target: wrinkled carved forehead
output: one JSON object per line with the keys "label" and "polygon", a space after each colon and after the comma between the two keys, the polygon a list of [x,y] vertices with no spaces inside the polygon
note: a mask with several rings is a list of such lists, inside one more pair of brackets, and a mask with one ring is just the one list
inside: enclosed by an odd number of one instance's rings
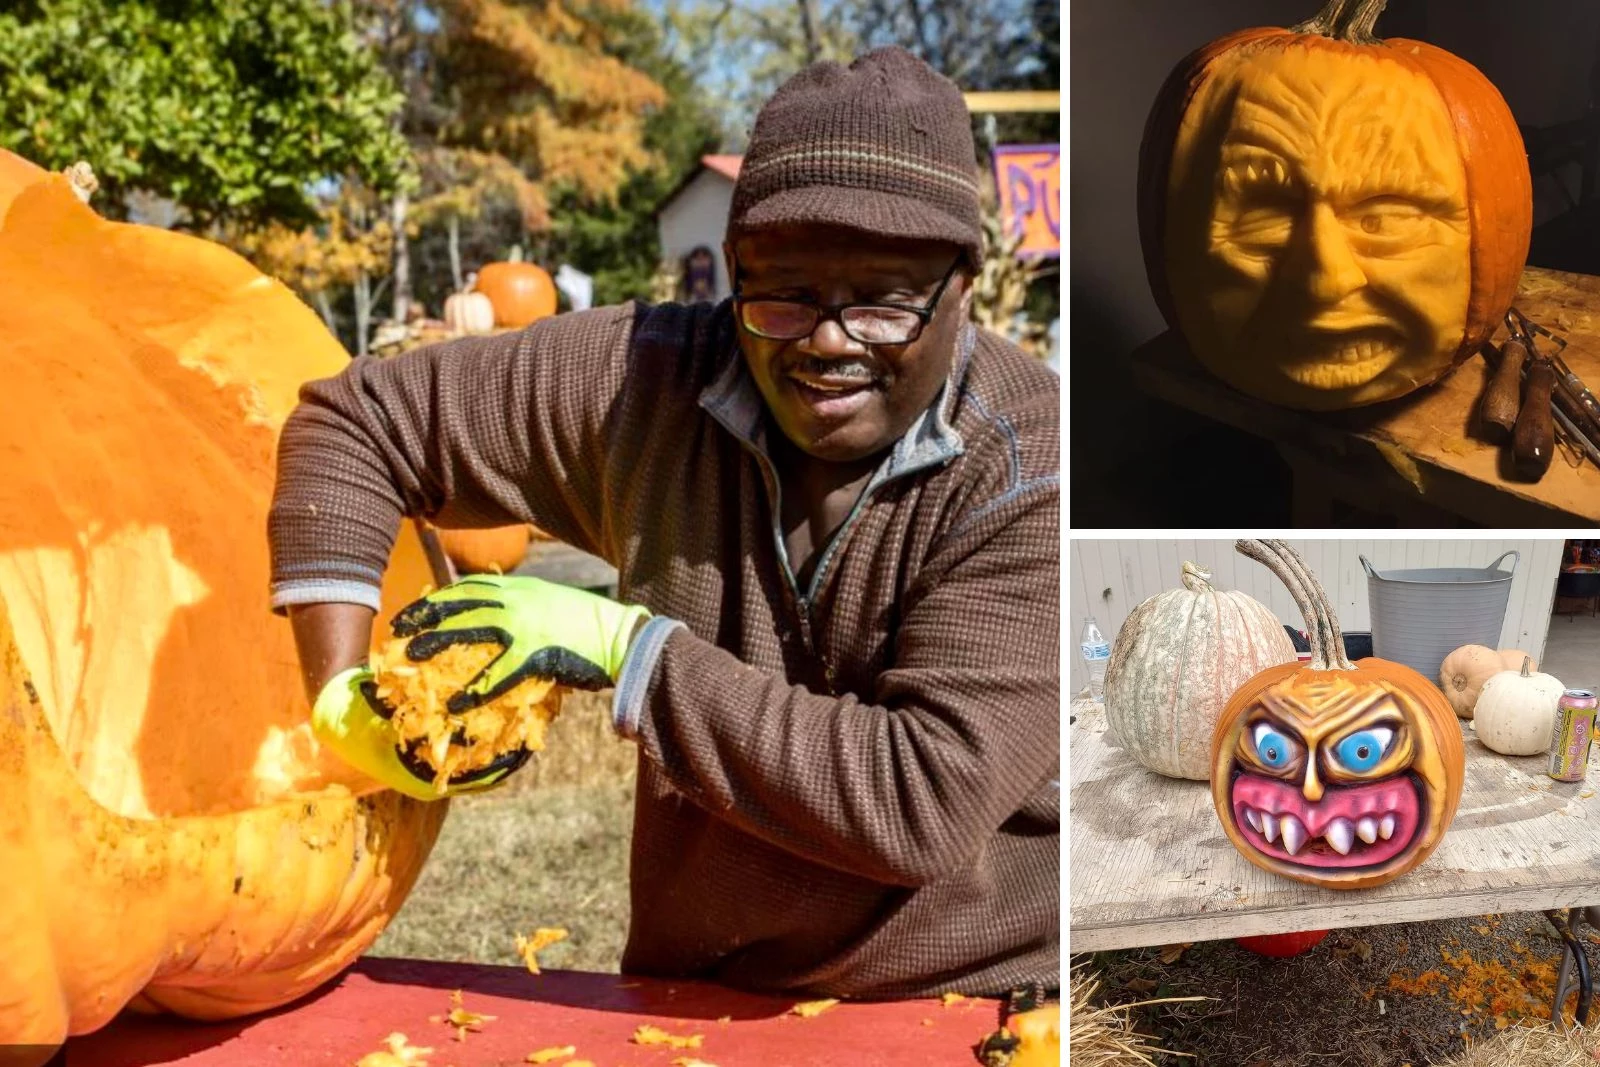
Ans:
{"label": "wrinkled carved forehead", "polygon": [[1269,717],[1299,733],[1309,743],[1356,725],[1374,725],[1386,720],[1402,722],[1415,727],[1420,718],[1407,694],[1380,680],[1347,678],[1342,674],[1314,674],[1302,671],[1263,691],[1247,720]]}
{"label": "wrinkled carved forehead", "polygon": [[1386,190],[1446,204],[1465,204],[1465,171],[1454,143],[1455,132],[1443,99],[1429,78],[1394,61],[1359,53],[1291,44],[1240,50],[1235,69],[1212,80],[1214,106],[1223,107],[1231,95],[1233,104],[1222,146],[1222,165],[1243,164],[1252,156],[1274,157],[1291,165],[1301,181],[1327,194],[1365,196]]}

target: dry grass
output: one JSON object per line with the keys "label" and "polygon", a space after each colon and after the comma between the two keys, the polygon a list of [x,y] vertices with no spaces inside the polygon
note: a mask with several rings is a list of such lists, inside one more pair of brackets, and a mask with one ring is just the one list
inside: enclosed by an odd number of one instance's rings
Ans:
{"label": "dry grass", "polygon": [[1503,1031],[1491,1039],[1479,1042],[1459,1056],[1440,1063],[1436,1067],[1593,1067],[1600,1059],[1600,1034],[1593,1030],[1574,1029],[1565,1033],[1556,1032],[1546,1023],[1539,1026],[1518,1026]]}
{"label": "dry grass", "polygon": [[540,953],[545,967],[617,972],[628,922],[628,854],[634,798],[635,747],[612,734],[609,724],[610,694],[573,694],[549,733],[546,748],[497,790],[457,798],[426,867],[401,912],[371,950],[374,955],[520,965],[513,936],[544,926],[567,927],[571,937]]}
{"label": "dry grass", "polygon": [[1112,1006],[1095,1006],[1093,1002],[1101,984],[1098,978],[1086,976],[1080,967],[1072,972],[1070,979],[1068,1054],[1072,1063],[1100,1067],[1131,1067],[1135,1065],[1156,1066],[1150,1056],[1164,1051],[1135,1030],[1130,1014],[1133,1009],[1164,1003],[1205,1000],[1203,997],[1169,998]]}
{"label": "dry grass", "polygon": [[609,690],[602,693],[571,693],[564,698],[560,715],[546,732],[546,747],[517,772],[499,793],[518,794],[551,786],[600,786],[632,781],[636,772],[637,749],[633,742],[618,738],[611,726],[611,694]]}

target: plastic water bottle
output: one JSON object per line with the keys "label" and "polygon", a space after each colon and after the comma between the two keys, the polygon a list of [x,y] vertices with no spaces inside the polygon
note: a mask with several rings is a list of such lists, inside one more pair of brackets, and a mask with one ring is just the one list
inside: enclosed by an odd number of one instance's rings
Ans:
{"label": "plastic water bottle", "polygon": [[1088,673],[1091,696],[1098,701],[1104,701],[1103,681],[1106,667],[1110,657],[1110,646],[1103,636],[1092,616],[1086,616],[1080,643],[1081,654]]}

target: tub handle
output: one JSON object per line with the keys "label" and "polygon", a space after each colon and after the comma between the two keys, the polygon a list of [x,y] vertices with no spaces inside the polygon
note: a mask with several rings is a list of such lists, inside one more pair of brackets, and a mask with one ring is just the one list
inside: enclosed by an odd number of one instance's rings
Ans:
{"label": "tub handle", "polygon": [[1505,551],[1502,555],[1492,562],[1486,570],[1493,571],[1498,571],[1500,563],[1508,556],[1514,557],[1510,573],[1514,575],[1517,564],[1520,562],[1520,552],[1515,549]]}
{"label": "tub handle", "polygon": [[1367,559],[1364,555],[1358,555],[1358,559],[1370,577],[1382,580],[1382,576]]}

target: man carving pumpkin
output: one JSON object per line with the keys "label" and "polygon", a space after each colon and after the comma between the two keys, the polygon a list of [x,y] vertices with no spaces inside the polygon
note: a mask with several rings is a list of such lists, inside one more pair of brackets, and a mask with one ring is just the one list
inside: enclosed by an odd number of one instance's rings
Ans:
{"label": "man carving pumpkin", "polygon": [[425,651],[493,634],[506,651],[455,698],[470,709],[530,673],[589,688],[614,687],[613,725],[640,750],[629,939],[622,966],[629,973],[703,977],[749,988],[864,997],[1000,992],[1029,984],[1059,986],[1059,388],[1047,368],[969,322],[970,283],[982,251],[971,120],[957,88],[904,51],[883,48],[850,64],[816,63],[781,88],[759,115],[736,187],[724,251],[736,295],[720,304],[613,307],[556,316],[513,334],[462,338],[383,361],[358,358],[342,376],[309,385],[282,435],[278,488],[270,517],[274,608],[290,615],[321,737],[347,759],[413,796],[438,795],[393,752],[353,750],[375,713],[361,693],[380,576],[403,515],[476,526],[529,522],[617,566],[620,603],[524,577],[487,577],[431,594],[404,615]]}

